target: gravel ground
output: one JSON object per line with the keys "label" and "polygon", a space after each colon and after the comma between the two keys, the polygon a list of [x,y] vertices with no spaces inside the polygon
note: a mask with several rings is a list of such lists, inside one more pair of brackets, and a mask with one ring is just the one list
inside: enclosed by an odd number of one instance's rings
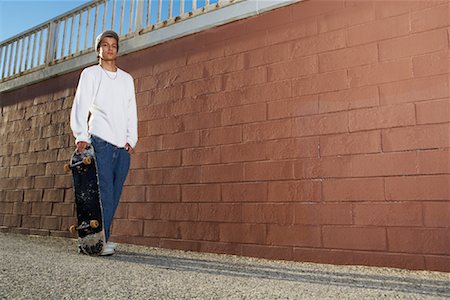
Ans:
{"label": "gravel ground", "polygon": [[76,241],[71,239],[20,235],[0,233],[0,299],[200,299],[450,299],[450,274],[447,273],[353,266],[339,266],[267,260],[232,256],[187,252],[120,244],[116,255],[108,257],[91,257],[75,253]]}

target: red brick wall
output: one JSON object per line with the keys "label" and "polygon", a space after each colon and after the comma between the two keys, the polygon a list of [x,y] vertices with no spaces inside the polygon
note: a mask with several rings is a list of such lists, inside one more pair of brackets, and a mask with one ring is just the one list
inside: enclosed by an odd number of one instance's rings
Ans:
{"label": "red brick wall", "polygon": [[[449,123],[449,9],[447,0],[393,1],[330,1],[310,0],[130,54],[121,58],[118,64],[136,78],[140,139],[113,228],[113,238],[117,241],[179,249],[225,253],[281,259],[346,264],[359,264],[450,271]],[[70,176],[63,174],[63,166],[73,148],[73,140],[67,121],[80,71],[2,95],[0,163],[0,223],[4,231],[68,236],[65,230],[75,219]]]}

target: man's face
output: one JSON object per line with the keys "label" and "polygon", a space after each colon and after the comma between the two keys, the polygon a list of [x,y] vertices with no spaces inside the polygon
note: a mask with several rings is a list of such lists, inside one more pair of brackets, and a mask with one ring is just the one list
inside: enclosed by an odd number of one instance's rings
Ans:
{"label": "man's face", "polygon": [[99,54],[99,55],[102,60],[109,61],[115,60],[117,56],[117,40],[111,37],[105,37],[105,39],[104,37],[100,43]]}

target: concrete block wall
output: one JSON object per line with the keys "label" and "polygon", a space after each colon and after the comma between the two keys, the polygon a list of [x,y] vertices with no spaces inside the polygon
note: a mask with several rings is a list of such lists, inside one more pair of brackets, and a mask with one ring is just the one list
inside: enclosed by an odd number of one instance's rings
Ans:
{"label": "concrete block wall", "polygon": [[[140,138],[113,227],[113,240],[176,249],[224,253],[279,259],[345,264],[357,264],[450,271],[450,233],[449,158],[450,130],[449,87],[449,4],[447,0],[387,1],[307,0],[251,18],[222,26],[121,57],[118,64],[134,76],[137,95]],[[0,194],[0,223],[2,230],[30,234],[69,236],[65,228],[76,219],[70,176],[63,173],[63,166],[73,149],[73,141],[68,122],[79,71],[1,95]]]}

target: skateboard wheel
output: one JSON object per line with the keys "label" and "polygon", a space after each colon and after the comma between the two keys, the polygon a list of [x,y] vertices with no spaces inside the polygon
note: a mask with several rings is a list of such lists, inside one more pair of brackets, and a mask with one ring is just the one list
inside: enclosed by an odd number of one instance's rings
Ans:
{"label": "skateboard wheel", "polygon": [[73,234],[75,233],[77,229],[75,225],[71,225],[69,228],[69,232]]}
{"label": "skateboard wheel", "polygon": [[94,229],[98,227],[99,227],[99,222],[96,220],[91,220],[90,223],[91,228],[95,228]]}
{"label": "skateboard wheel", "polygon": [[70,171],[70,165],[69,164],[65,164],[64,167],[64,169],[65,173],[69,173]]}
{"label": "skateboard wheel", "polygon": [[91,158],[88,156],[87,156],[83,158],[83,164],[87,165],[91,164]]}

